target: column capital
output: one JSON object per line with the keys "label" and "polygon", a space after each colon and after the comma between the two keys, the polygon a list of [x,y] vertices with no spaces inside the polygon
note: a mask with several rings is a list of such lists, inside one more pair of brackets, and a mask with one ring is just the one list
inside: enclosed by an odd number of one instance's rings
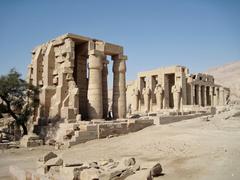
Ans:
{"label": "column capital", "polygon": [[213,90],[214,87],[210,86],[209,86],[209,90],[212,94]]}
{"label": "column capital", "polygon": [[224,89],[222,86],[220,87],[219,88],[220,91],[224,91]]}
{"label": "column capital", "polygon": [[104,57],[105,56],[104,52],[98,50],[92,49],[94,50],[89,50],[88,53],[90,55],[100,56]]}
{"label": "column capital", "polygon": [[114,69],[112,69],[114,73],[117,72],[121,72],[125,73],[126,71],[126,64],[125,59],[121,59],[117,58],[118,59],[114,59],[113,68]]}
{"label": "column capital", "polygon": [[112,60],[116,61],[119,60],[119,61],[122,60],[126,60],[129,58],[127,56],[122,54],[117,54],[119,55],[114,55],[112,56]]}
{"label": "column capital", "polygon": [[89,69],[102,69],[103,67],[103,60],[104,54],[102,52],[94,50],[92,51],[93,50],[89,51],[89,61],[87,62],[89,62],[88,66],[89,64]]}

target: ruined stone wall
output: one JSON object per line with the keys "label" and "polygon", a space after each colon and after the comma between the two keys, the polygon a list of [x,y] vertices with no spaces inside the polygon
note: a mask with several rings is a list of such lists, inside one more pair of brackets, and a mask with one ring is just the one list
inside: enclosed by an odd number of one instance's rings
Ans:
{"label": "ruined stone wall", "polygon": [[113,66],[112,71],[114,77],[112,99],[112,107],[113,115],[115,119],[126,117],[126,63],[127,57],[123,53],[123,47],[98,40],[72,34],[66,34],[39,46],[32,51],[32,62],[29,66],[28,75],[28,82],[40,88],[39,98],[40,102],[39,106],[36,110],[33,118],[37,125],[47,125],[49,122],[62,120],[66,122],[75,122],[77,117],[80,117],[85,120],[92,119],[106,119],[108,115],[108,101],[109,97],[108,92],[108,65],[109,61],[105,57],[110,56],[113,61]]}
{"label": "ruined stone wall", "polygon": [[[208,106],[212,106],[225,105],[229,95],[229,89],[223,87],[214,83],[214,77],[210,75],[200,73],[196,74],[189,74],[188,68],[181,66],[173,66],[171,67],[161,68],[154,70],[143,72],[138,73],[137,79],[135,84],[128,85],[127,93],[128,101],[128,106],[134,106],[136,104],[138,104],[138,109],[133,108],[133,112],[132,113],[158,112],[161,110],[174,109],[181,112],[186,105]],[[160,84],[163,91],[163,97],[157,96],[155,89],[157,85],[155,84]],[[131,96],[136,90],[139,91],[138,99],[138,103],[136,101],[136,96]],[[149,97],[143,94],[144,88],[149,88]],[[150,105],[146,108],[144,96],[148,100]],[[157,99],[162,102],[157,104]]]}

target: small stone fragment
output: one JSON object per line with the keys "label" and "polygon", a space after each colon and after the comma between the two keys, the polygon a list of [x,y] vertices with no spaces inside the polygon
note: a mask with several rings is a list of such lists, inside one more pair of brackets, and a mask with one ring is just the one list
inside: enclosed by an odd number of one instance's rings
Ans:
{"label": "small stone fragment", "polygon": [[61,158],[55,157],[57,158],[53,158],[49,160],[45,163],[45,165],[50,166],[59,166],[63,165],[63,160]]}
{"label": "small stone fragment", "polygon": [[162,173],[162,167],[160,163],[158,163],[152,167],[150,171],[151,176],[156,177],[160,176]]}
{"label": "small stone fragment", "polygon": [[136,164],[136,162],[135,158],[131,157],[133,158],[123,158],[122,162],[123,162],[124,165],[128,167],[128,166],[132,166]]}
{"label": "small stone fragment", "polygon": [[94,168],[89,168],[91,169],[86,169],[81,172],[80,175],[80,179],[85,180],[97,180],[99,179],[100,171]]}

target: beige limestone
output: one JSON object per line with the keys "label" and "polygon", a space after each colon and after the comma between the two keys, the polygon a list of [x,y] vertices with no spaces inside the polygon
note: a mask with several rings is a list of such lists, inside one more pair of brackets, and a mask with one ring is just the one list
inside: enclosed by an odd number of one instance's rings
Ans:
{"label": "beige limestone", "polygon": [[35,48],[32,53],[32,62],[28,68],[28,82],[40,88],[40,92],[39,97],[40,103],[34,114],[33,119],[35,126],[46,126],[52,121],[56,122],[56,121],[68,123],[76,122],[80,120],[103,119],[107,119],[109,110],[108,103],[109,95],[107,90],[108,88],[108,63],[107,56],[111,56],[113,63],[113,74],[114,78],[113,89],[113,95],[112,110],[115,119],[120,118],[124,118],[126,115],[126,62],[127,58],[123,53],[123,48],[124,47],[99,40],[72,34],[65,34]]}
{"label": "beige limestone", "polygon": [[[215,84],[213,76],[206,74],[199,73],[197,74],[189,74],[189,70],[185,67],[177,65],[179,66],[174,66],[162,68],[138,73],[137,80],[131,82],[127,84],[127,103],[128,107],[133,107],[133,113],[141,113],[162,112],[167,111],[172,109],[176,111],[183,111],[187,106],[208,107],[222,106],[227,103],[230,95],[230,90],[227,88],[217,84]],[[148,92],[149,96],[146,95],[146,88],[149,88]],[[135,92],[139,92],[139,94]],[[148,101],[148,103],[144,102]]]}

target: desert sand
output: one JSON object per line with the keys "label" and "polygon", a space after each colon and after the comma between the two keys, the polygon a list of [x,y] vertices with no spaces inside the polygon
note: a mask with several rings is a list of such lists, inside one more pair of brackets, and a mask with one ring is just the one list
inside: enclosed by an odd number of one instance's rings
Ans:
{"label": "desert sand", "polygon": [[61,155],[64,161],[76,161],[80,162],[89,161],[94,161],[111,158],[119,160],[125,157],[134,157],[141,165],[142,170],[133,175],[128,177],[129,180],[145,180],[148,172],[151,167],[159,161],[163,167],[164,175],[154,179],[172,180],[173,179],[191,180],[195,179],[208,180],[240,180],[240,106],[235,105],[234,107],[227,107],[231,111],[226,111],[209,118],[209,121],[201,117],[170,124],[154,126],[149,127],[138,132],[111,138],[96,140],[74,146],[72,148],[64,150],[54,150],[52,147],[46,146],[35,148],[15,149],[5,150],[0,153],[0,179],[8,179],[8,169],[9,165],[16,165],[22,168],[27,168],[32,169],[36,168],[36,160],[44,153],[51,150]]}

